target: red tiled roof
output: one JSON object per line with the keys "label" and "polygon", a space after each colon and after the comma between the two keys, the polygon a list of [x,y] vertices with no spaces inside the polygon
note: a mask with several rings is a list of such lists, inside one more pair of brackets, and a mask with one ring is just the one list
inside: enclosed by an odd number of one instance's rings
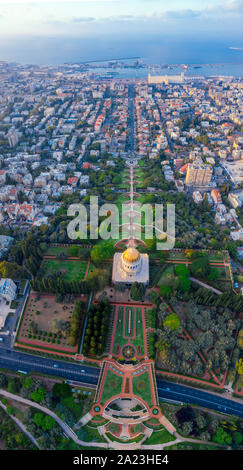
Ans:
{"label": "red tiled roof", "polygon": [[82,168],[85,169],[94,168],[93,165],[87,162],[84,163]]}
{"label": "red tiled roof", "polygon": [[68,177],[67,183],[70,184],[77,183],[78,179],[77,177],[70,177],[69,179]]}
{"label": "red tiled roof", "polygon": [[188,164],[186,164],[180,168],[180,173],[184,173],[183,174],[187,172],[188,166]]}

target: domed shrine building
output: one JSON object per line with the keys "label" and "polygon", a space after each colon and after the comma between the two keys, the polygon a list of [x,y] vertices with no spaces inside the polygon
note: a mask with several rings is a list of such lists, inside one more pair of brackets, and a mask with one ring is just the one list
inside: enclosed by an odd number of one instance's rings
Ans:
{"label": "domed shrine building", "polygon": [[148,285],[149,281],[149,258],[147,254],[142,254],[133,246],[129,246],[124,253],[115,253],[113,260],[113,265],[112,280],[114,284],[125,284],[128,288],[135,282],[143,283],[144,285]]}

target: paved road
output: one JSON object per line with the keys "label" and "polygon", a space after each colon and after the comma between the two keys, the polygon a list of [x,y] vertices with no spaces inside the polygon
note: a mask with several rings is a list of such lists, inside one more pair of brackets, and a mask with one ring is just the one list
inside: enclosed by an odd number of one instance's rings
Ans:
{"label": "paved road", "polygon": [[[79,363],[76,364],[32,355],[15,351],[7,350],[0,348],[0,368],[4,368],[16,371],[20,370],[28,372],[39,372],[45,374],[59,377],[79,382],[89,385],[97,385],[100,371],[99,368],[83,365]],[[160,379],[157,379],[158,393],[160,399],[168,399],[190,404],[194,404],[217,411],[225,413],[239,416],[243,418],[243,404],[223,397],[221,395],[199,390],[194,388]],[[54,368],[54,364],[59,366]]]}
{"label": "paved road", "polygon": [[135,93],[134,86],[132,83],[128,88],[128,100],[129,98],[128,104],[128,108],[129,122],[128,127],[129,125],[129,150],[132,154],[134,152],[135,144],[135,139],[134,134],[135,136],[134,127],[134,103]]}
{"label": "paved road", "polygon": [[168,399],[189,404],[193,404],[220,412],[232,415],[236,415],[243,418],[243,401],[241,405],[241,403],[222,397],[221,395],[199,390],[194,388],[179,384],[165,381],[166,380],[157,379],[158,394],[160,399]]}
{"label": "paved road", "polygon": [[79,363],[76,364],[42,357],[2,348],[0,348],[0,368],[4,368],[16,371],[20,370],[28,372],[39,372],[45,374],[67,378],[71,380],[89,384],[97,384],[100,371],[100,369],[83,365]]}

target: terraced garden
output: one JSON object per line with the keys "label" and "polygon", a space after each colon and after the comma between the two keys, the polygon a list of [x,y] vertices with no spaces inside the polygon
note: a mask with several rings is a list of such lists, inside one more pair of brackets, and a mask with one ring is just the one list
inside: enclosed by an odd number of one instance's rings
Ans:
{"label": "terraced garden", "polygon": [[[134,346],[138,355],[140,356],[144,355],[144,346],[143,323],[142,308],[136,307],[121,306],[118,307],[117,318],[115,326],[114,339],[112,351],[113,355],[120,355],[123,347],[126,345]],[[130,320],[128,319],[130,314]]]}
{"label": "terraced garden", "polygon": [[158,285],[165,285],[169,283],[171,281],[173,281],[174,277],[174,265],[170,265],[166,266],[162,273],[159,282],[158,280]]}
{"label": "terraced garden", "polygon": [[[86,269],[87,271],[88,261],[72,260],[45,259],[42,264],[41,269],[43,269],[45,276],[51,275],[58,274],[65,276],[65,280],[69,282],[74,281],[82,281],[85,279]],[[91,264],[89,267],[89,272],[92,271],[93,267]]]}
{"label": "terraced garden", "polygon": [[144,373],[137,376],[134,376],[132,382],[133,390],[133,394],[138,396],[139,397],[140,397],[146,402],[149,407],[153,406],[152,396],[152,392],[150,386],[150,380],[149,373],[150,372],[146,371]]}
{"label": "terraced garden", "polygon": [[104,405],[110,398],[115,396],[121,394],[122,390],[122,385],[123,381],[122,376],[119,376],[113,372],[109,369],[107,369],[105,380],[101,397],[100,402],[101,405]]}
{"label": "terraced garden", "polygon": [[82,258],[82,255],[87,253],[88,248],[78,245],[72,245],[68,246],[62,245],[59,246],[49,245],[46,250],[44,254],[46,256],[57,256],[61,254],[59,253],[64,253],[68,256],[71,257],[73,256]]}

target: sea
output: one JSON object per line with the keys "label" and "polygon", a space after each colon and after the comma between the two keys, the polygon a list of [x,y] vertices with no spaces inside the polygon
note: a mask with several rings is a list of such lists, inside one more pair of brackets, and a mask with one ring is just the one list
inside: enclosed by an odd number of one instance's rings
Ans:
{"label": "sea", "polygon": [[[115,77],[120,78],[146,78],[149,72],[153,74],[177,74],[183,71],[182,67],[175,64],[188,64],[187,75],[216,76],[231,76],[243,78],[243,43],[238,41],[233,43],[225,39],[209,39],[181,38],[152,37],[148,38],[136,37],[131,38],[127,37],[80,38],[68,37],[12,36],[10,37],[1,37],[0,46],[0,60],[25,64],[54,65],[60,65],[64,63],[80,63],[88,61],[114,60],[123,58],[136,57],[140,58],[147,67],[141,68],[132,67],[111,69],[104,68],[102,62],[96,70],[101,76],[108,71],[116,72]],[[159,68],[151,64],[167,65],[167,67]],[[124,60],[129,65],[135,61]]]}

